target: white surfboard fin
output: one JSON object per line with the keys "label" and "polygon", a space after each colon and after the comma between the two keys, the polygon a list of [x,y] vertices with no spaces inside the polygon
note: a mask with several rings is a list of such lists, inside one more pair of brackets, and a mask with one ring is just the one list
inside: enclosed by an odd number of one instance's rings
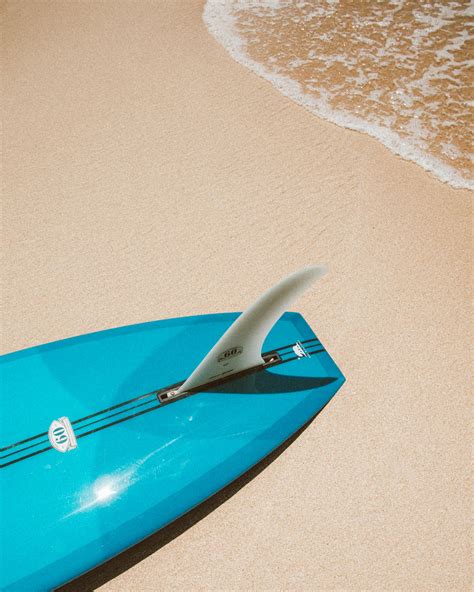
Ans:
{"label": "white surfboard fin", "polygon": [[172,396],[178,396],[209,383],[255,367],[262,366],[265,362],[262,357],[262,346],[270,330],[291,304],[295,300],[317,279],[323,276],[327,269],[323,266],[311,266],[302,269],[286,277],[268,290],[252,305],[236,319],[179,389],[175,390]]}

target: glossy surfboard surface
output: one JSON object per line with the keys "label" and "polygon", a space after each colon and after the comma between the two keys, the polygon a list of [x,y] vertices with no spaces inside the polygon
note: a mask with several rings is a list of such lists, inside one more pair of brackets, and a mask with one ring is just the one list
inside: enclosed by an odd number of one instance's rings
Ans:
{"label": "glossy surfboard surface", "polygon": [[225,313],[159,321],[98,332],[20,351],[1,357],[1,560],[1,590],[49,590],[80,575],[166,525],[228,484],[261,460],[321,410],[344,382],[344,377],[302,317],[296,313],[287,313],[275,324],[265,341],[263,351],[276,353],[277,363],[202,390],[170,403],[160,402],[159,393],[185,380],[240,313]]}

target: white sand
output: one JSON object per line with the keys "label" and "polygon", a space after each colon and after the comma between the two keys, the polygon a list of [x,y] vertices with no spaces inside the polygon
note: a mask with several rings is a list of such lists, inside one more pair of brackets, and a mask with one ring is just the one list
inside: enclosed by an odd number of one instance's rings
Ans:
{"label": "white sand", "polygon": [[95,330],[166,317],[242,309],[275,280],[306,263],[327,262],[331,271],[296,307],[304,314],[345,374],[348,382],[327,409],[277,460],[227,502],[175,540],[101,588],[105,591],[154,590],[468,590],[470,578],[469,549],[469,287],[471,200],[468,192],[450,189],[413,164],[400,160],[372,139],[319,120],[233,61],[207,32],[201,20],[201,2],[59,3],[14,2],[7,4],[5,41],[7,45],[4,171],[3,352]]}

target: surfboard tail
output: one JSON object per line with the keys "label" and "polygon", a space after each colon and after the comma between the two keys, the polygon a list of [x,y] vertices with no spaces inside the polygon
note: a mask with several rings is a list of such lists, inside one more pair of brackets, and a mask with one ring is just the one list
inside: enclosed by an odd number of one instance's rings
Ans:
{"label": "surfboard tail", "polygon": [[244,311],[223,335],[183,384],[173,394],[179,395],[214,381],[218,381],[249,369],[273,363],[273,359],[262,359],[262,352],[263,343],[273,326],[294,301],[318,279],[328,271],[324,265],[314,265],[302,269],[284,278],[259,297],[256,302]]}

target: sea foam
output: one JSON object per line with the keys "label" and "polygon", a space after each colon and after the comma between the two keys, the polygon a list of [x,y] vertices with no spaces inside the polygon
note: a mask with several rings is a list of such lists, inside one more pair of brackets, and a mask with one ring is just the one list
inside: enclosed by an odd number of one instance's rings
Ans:
{"label": "sea foam", "polygon": [[415,162],[455,188],[474,188],[471,148],[472,140],[471,122],[473,102],[469,100],[473,61],[469,59],[471,17],[474,13],[472,5],[464,1],[422,3],[411,0],[386,0],[370,3],[355,3],[348,0],[207,0],[203,15],[207,28],[237,61],[269,81],[284,94],[318,116],[337,124],[375,137],[389,149],[404,158]]}

